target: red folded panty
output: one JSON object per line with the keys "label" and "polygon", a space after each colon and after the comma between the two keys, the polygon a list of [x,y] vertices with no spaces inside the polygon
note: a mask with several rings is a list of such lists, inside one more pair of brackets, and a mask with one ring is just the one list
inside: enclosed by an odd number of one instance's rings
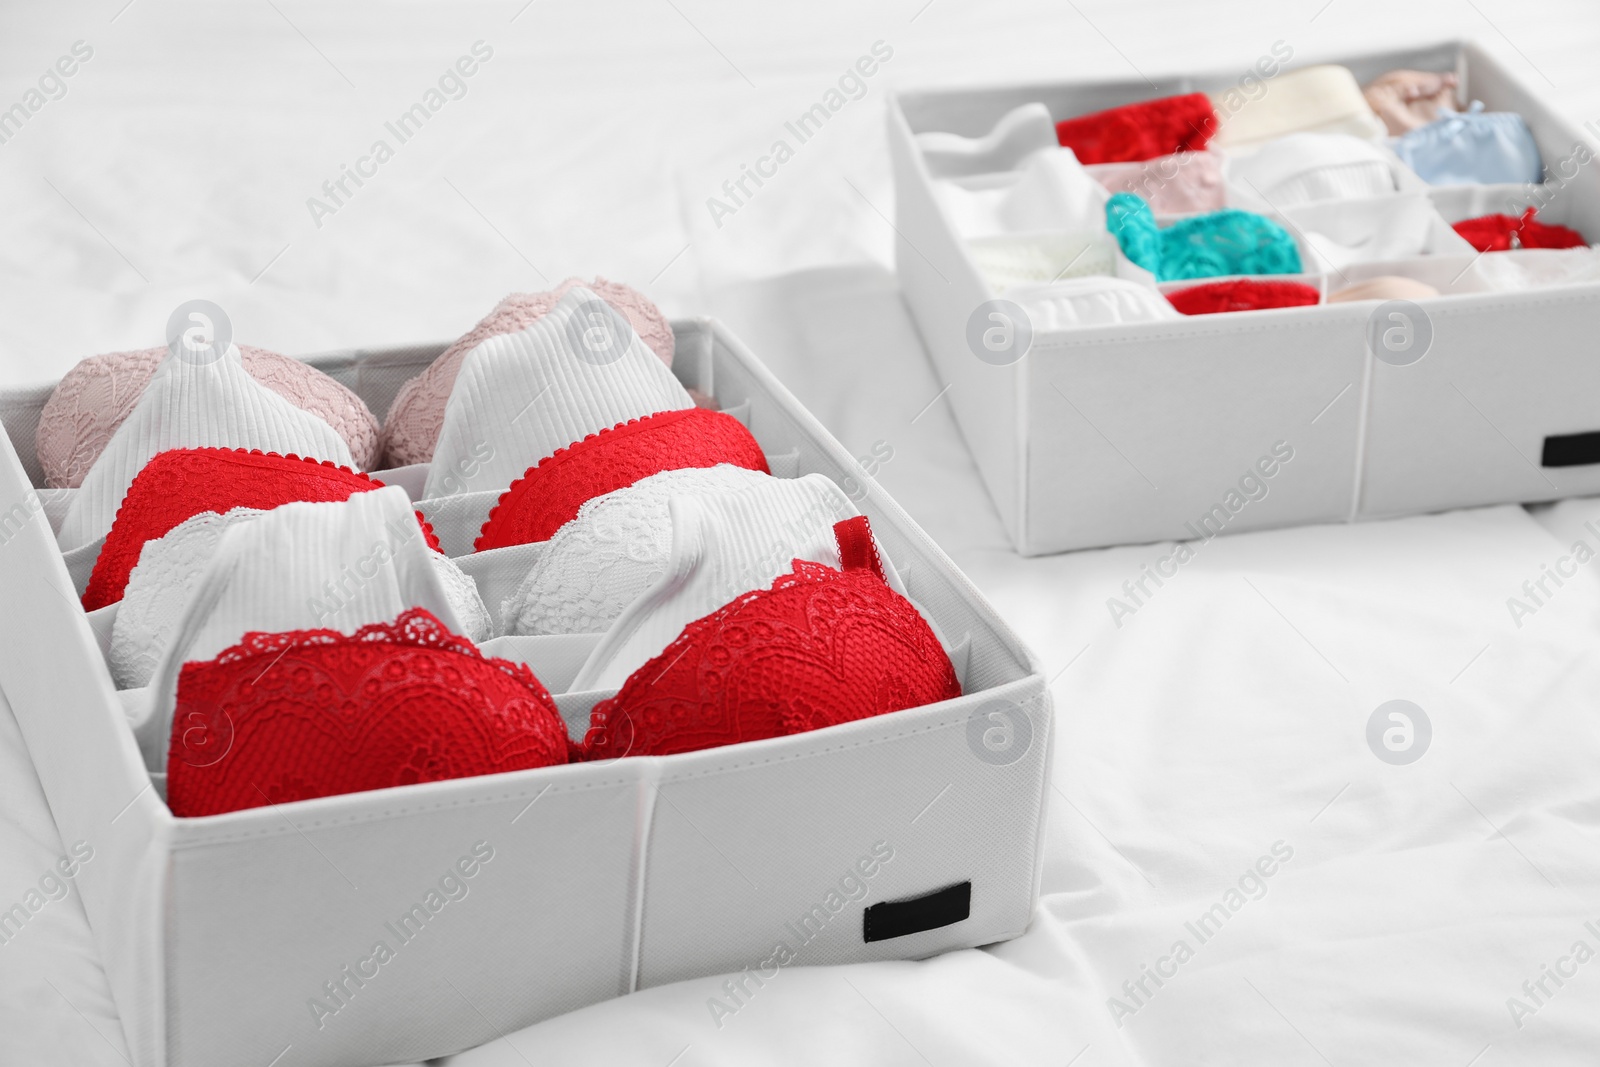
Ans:
{"label": "red folded panty", "polygon": [[1182,151],[1201,151],[1206,145],[1218,126],[1210,99],[1202,92],[1139,102],[1058,122],[1056,126],[1058,142],[1071,149],[1082,164],[1143,161]]}
{"label": "red folded panty", "polygon": [[1502,214],[1493,214],[1456,222],[1452,228],[1479,252],[1502,251],[1520,248],[1549,248],[1556,249],[1586,246],[1588,242],[1579,232],[1566,227],[1535,221],[1536,210],[1530,206],[1520,218]]}
{"label": "red folded panty", "polygon": [[1198,285],[1167,293],[1167,299],[1181,314],[1194,315],[1313,305],[1319,303],[1320,293],[1316,288],[1302,283],[1245,279],[1225,281]]}

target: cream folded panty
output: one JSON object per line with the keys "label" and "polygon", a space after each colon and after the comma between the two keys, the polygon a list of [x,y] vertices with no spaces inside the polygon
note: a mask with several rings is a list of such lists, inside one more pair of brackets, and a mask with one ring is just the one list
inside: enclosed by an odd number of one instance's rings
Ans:
{"label": "cream folded panty", "polygon": [[[841,566],[833,524],[859,513],[844,493],[825,476],[814,474],[793,480],[772,479],[740,491],[670,498],[672,545],[663,575],[623,610],[591,654],[571,686],[576,691],[617,688],[638,668],[667,647],[688,623],[705,616],[745,593],[768,588],[776,577],[791,570],[794,558]],[[885,572],[896,591],[905,591],[885,558]]]}
{"label": "cream folded panty", "polygon": [[529,468],[568,445],[623,422],[659,412],[694,407],[693,400],[660,359],[640,341],[625,318],[586,288],[571,289],[549,313],[520,332],[492,337],[474,348],[464,361],[447,403],[444,422],[428,473],[424,495],[429,498],[506,488]]}
{"label": "cream folded panty", "polygon": [[391,621],[407,608],[424,607],[453,632],[465,635],[472,621],[461,617],[403,489],[387,486],[333,503],[288,503],[251,519],[227,525],[190,590],[179,617],[151,675],[150,716],[133,725],[148,767],[165,767],[179,673],[187,660],[208,660],[237,643],[248,632],[274,633],[327,628],[349,635],[366,624]]}
{"label": "cream folded panty", "polygon": [[63,551],[75,550],[105,536],[111,529],[118,507],[139,470],[158,453],[174,448],[217,447],[252,449],[317,458],[353,468],[353,458],[343,438],[324,420],[299,408],[255,380],[244,370],[238,346],[230,346],[225,355],[200,363],[180,354],[165,358],[131,413],[121,424],[87,474],[64,517],[58,540]]}
{"label": "cream folded panty", "polygon": [[1237,88],[1210,94],[1218,120],[1218,128],[1209,145],[1232,152],[1251,150],[1270,140],[1299,132],[1345,133],[1373,141],[1387,134],[1383,123],[1371,110],[1351,70],[1337,65],[1318,65],[1278,74],[1252,96]]}

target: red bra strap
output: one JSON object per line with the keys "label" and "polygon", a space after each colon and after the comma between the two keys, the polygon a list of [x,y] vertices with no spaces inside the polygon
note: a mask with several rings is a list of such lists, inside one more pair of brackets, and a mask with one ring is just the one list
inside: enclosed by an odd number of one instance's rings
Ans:
{"label": "red bra strap", "polygon": [[844,571],[869,569],[880,579],[887,580],[876,548],[868,520],[865,516],[857,516],[834,524],[834,530],[839,549],[841,564]]}

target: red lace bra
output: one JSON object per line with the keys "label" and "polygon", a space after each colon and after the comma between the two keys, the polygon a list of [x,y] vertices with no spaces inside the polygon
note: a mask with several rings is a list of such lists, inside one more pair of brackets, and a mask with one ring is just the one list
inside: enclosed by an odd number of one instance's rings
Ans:
{"label": "red lace bra", "polygon": [[[91,611],[120,600],[146,541],[161,537],[187,519],[206,511],[223,513],[238,506],[266,510],[291,501],[330,502],[346,500],[355,493],[380,488],[383,483],[348,468],[325,461],[251,450],[216,448],[188,448],[160,452],[141,469],[123,499],[82,597],[85,609]],[[440,549],[431,529],[419,515],[430,548]]]}
{"label": "red lace bra", "polygon": [[1198,285],[1166,293],[1167,300],[1183,315],[1198,315],[1286,307],[1314,305],[1320,302],[1319,290],[1303,283],[1246,279],[1224,281]]}
{"label": "red lace bra", "polygon": [[1544,248],[1555,249],[1585,246],[1587,242],[1579,232],[1566,227],[1536,221],[1534,208],[1530,207],[1519,217],[1502,214],[1493,214],[1456,222],[1452,228],[1479,252],[1504,251],[1520,248]]}
{"label": "red lace bra", "polygon": [[1217,129],[1217,119],[1210,98],[1205,93],[1192,93],[1139,102],[1061,121],[1056,124],[1057,138],[1061,145],[1072,149],[1080,163],[1089,164],[1124,162],[1140,162],[1183,151],[1197,152],[1204,149]]}
{"label": "red lace bra", "polygon": [[664,755],[803,732],[961,696],[961,688],[948,656],[919,610],[887,585],[866,518],[860,516],[835,524],[843,570],[800,559],[769,588],[748,593],[686,627],[673,643],[630,676],[617,695],[594,706],[582,758],[596,760],[632,755]]}
{"label": "red lace bra", "polygon": [[475,551],[546,541],[564,524],[575,517],[582,503],[666,470],[705,467],[726,463],[770,474],[762,448],[741,422],[722,412],[696,407],[662,412],[629,421],[591,435],[557,452],[530,468],[504,492],[486,520],[474,545]]}
{"label": "red lace bra", "polygon": [[568,734],[549,692],[526,666],[485,656],[469,641],[452,633],[427,610],[414,607],[392,622],[364,626],[351,637],[329,629],[250,635],[212,660],[185,663],[181,669],[168,755],[168,806],[177,817],[194,817],[360,791],[563,764],[569,760]]}

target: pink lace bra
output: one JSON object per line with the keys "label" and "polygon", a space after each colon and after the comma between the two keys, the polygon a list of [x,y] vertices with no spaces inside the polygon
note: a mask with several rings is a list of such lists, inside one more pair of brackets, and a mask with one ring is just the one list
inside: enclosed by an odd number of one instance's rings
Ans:
{"label": "pink lace bra", "polygon": [[[77,363],[59,382],[41,412],[35,439],[36,452],[49,487],[77,487],[138,401],[168,353],[164,347],[92,356]],[[331,377],[301,361],[259,348],[239,346],[244,369],[252,378],[297,407],[321,418],[344,439],[357,466],[369,470],[378,460],[378,422],[359,397]]]}

